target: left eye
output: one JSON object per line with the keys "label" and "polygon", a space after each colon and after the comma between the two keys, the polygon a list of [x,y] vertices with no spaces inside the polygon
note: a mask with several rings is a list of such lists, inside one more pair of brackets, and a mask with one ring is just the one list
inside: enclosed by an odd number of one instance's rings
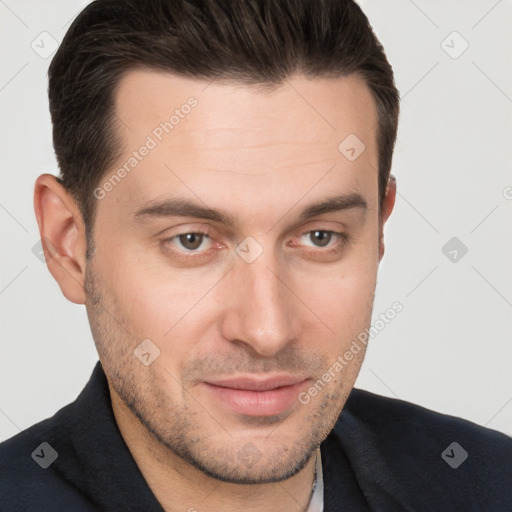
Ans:
{"label": "left eye", "polygon": [[206,250],[209,247],[200,247],[208,240],[211,244],[211,239],[207,234],[203,233],[198,233],[194,232],[192,233],[186,233],[174,236],[169,239],[172,244],[177,245],[179,249],[184,249],[189,252],[196,251],[200,249]]}
{"label": "left eye", "polygon": [[[338,239],[342,238],[342,234],[331,231],[321,230],[315,230],[308,232],[301,235],[301,241],[305,240],[311,242],[313,247],[326,247],[330,246],[332,242],[336,243]],[[304,245],[308,245],[307,243]]]}

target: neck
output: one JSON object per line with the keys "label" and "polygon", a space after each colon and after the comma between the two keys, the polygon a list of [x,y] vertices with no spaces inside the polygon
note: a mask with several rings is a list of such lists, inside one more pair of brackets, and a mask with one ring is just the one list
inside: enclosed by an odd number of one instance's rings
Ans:
{"label": "neck", "polygon": [[148,432],[146,428],[111,390],[112,403],[115,419],[125,442],[144,478],[164,510],[169,512],[179,510],[195,512],[265,511],[286,510],[291,512],[307,510],[314,481],[315,469],[315,454],[311,457],[302,470],[289,479],[279,482],[263,484],[246,485],[223,482],[208,476],[178,456]]}

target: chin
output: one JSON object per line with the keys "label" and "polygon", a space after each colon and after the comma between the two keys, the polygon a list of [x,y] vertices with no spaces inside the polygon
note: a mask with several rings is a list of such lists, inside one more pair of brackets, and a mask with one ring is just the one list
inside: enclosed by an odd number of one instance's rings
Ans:
{"label": "chin", "polygon": [[277,449],[270,453],[261,453],[255,445],[249,442],[234,454],[225,449],[221,458],[217,455],[204,454],[200,457],[193,454],[177,454],[206,475],[219,481],[243,485],[253,485],[279,482],[289,479],[301,471],[316,451],[317,445],[311,446],[304,450],[299,451],[295,449],[293,452],[285,448]]}

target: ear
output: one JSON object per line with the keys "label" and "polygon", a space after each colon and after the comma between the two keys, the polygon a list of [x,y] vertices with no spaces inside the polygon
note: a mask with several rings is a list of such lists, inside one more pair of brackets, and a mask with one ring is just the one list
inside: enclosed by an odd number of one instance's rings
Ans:
{"label": "ear", "polygon": [[390,175],[383,202],[381,206],[379,234],[379,263],[384,255],[385,249],[383,229],[384,225],[387,221],[393,210],[395,202],[396,196],[396,179],[394,175]]}
{"label": "ear", "polygon": [[57,282],[62,292],[67,299],[76,304],[85,304],[84,277],[86,266],[86,247],[85,228],[80,211],[74,199],[52,174],[43,174],[36,179],[34,194],[34,207],[37,220],[43,249],[48,269]]}

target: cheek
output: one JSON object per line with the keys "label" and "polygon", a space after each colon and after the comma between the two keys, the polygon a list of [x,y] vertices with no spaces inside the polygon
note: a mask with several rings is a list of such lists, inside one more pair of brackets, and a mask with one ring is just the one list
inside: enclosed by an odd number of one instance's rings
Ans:
{"label": "cheek", "polygon": [[315,315],[311,318],[315,325],[310,326],[319,334],[323,333],[323,346],[329,349],[339,351],[370,324],[375,281],[367,278],[362,279],[352,276],[347,276],[336,279],[332,279],[324,283],[317,283],[316,289],[303,292],[304,302],[312,305],[311,309]]}
{"label": "cheek", "polygon": [[126,324],[129,332],[140,340],[148,338],[158,346],[162,353],[169,351],[177,361],[180,353],[190,354],[192,341],[201,339],[201,329],[214,321],[214,312],[207,307],[215,293],[215,285],[222,275],[218,276],[215,271],[193,272],[176,270],[162,263],[152,264],[141,257],[131,258],[125,255],[131,251],[117,250],[122,256],[114,262],[108,260],[104,261],[103,275],[108,277],[104,285],[109,287],[110,295],[114,297],[116,313]]}
{"label": "cheek", "polygon": [[[320,325],[319,318],[331,329],[331,333],[338,343],[350,336],[356,335],[370,323],[378,267],[377,242],[372,240],[370,245],[370,241],[353,248],[349,256],[335,265],[307,275],[303,274],[296,279],[296,289],[299,295],[312,310],[318,318],[316,322]],[[327,332],[324,325],[323,330]]]}
{"label": "cheek", "polygon": [[[108,290],[115,307],[132,334],[138,338],[161,338],[190,310],[200,297],[203,288],[207,282],[202,285],[171,267],[158,247],[137,239],[129,230],[123,231],[117,230],[115,223],[98,222],[95,233],[96,241],[95,263],[102,277],[103,287]],[[110,211],[103,211],[103,218],[108,218],[109,212],[114,218],[118,210],[112,207]]]}

